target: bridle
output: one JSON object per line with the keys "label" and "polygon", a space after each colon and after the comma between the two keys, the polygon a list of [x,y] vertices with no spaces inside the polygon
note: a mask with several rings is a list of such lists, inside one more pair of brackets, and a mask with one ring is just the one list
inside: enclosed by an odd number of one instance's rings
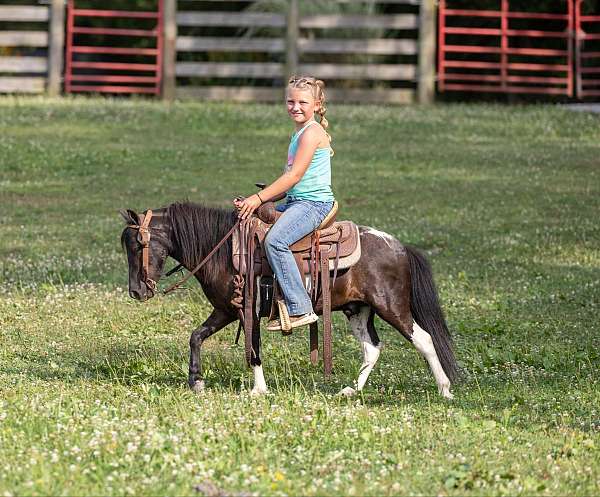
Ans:
{"label": "bridle", "polygon": [[[131,224],[126,226],[139,230],[137,238],[142,247],[142,280],[151,291],[155,294],[157,283],[149,277],[149,243],[151,236],[149,227],[153,214],[152,210],[147,210],[146,214],[143,217],[143,221],[138,225]],[[139,215],[140,219],[143,215]]]}

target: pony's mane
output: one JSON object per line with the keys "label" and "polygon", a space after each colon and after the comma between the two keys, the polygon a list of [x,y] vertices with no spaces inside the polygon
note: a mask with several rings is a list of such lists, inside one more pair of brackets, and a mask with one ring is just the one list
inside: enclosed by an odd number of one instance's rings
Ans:
{"label": "pony's mane", "polygon": [[[181,262],[190,269],[194,267],[209,253],[234,225],[237,218],[236,211],[204,206],[190,202],[177,202],[167,206],[167,213],[172,229],[173,241],[177,244],[182,256]],[[211,258],[211,260],[200,269],[199,275],[203,280],[214,281],[220,276],[221,270],[232,266],[232,244],[230,238]]]}

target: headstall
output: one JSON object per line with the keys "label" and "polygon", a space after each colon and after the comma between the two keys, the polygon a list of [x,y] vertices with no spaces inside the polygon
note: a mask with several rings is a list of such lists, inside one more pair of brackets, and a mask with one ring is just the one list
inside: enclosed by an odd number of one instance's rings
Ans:
{"label": "headstall", "polygon": [[155,292],[157,283],[149,277],[149,243],[151,236],[149,227],[153,214],[152,210],[147,210],[146,214],[143,217],[141,224],[135,225],[131,224],[127,226],[138,230],[138,236],[137,238],[142,247],[142,279],[146,285],[153,293]]}

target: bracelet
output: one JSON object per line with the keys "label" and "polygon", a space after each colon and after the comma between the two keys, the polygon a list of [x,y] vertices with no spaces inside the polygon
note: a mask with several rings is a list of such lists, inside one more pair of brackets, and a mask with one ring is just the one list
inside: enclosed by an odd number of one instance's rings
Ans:
{"label": "bracelet", "polygon": [[258,192],[256,194],[259,199],[262,205],[264,202],[260,196]]}

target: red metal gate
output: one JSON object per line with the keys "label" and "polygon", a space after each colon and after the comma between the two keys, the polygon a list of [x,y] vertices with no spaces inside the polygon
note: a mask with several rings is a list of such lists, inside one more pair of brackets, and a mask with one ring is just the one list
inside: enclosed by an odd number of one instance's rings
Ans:
{"label": "red metal gate", "polygon": [[564,13],[516,12],[510,10],[509,0],[500,0],[499,10],[449,9],[445,0],[441,0],[439,15],[438,88],[440,92],[451,91],[548,94],[573,96],[573,79],[574,57],[573,49],[574,17],[574,6],[572,0],[567,1]]}
{"label": "red metal gate", "polygon": [[[66,93],[81,92],[114,93],[132,93],[160,94],[162,75],[163,30],[163,0],[158,0],[158,7],[156,11],[142,11],[79,9],[75,7],[75,0],[68,0],[68,9],[65,72],[65,89]],[[102,20],[102,26],[90,26],[90,19]],[[128,27],[124,28],[120,26],[122,20],[126,20]]]}
{"label": "red metal gate", "polygon": [[575,13],[576,37],[576,43],[575,47],[576,55],[576,86],[577,96],[581,98],[600,96],[600,15],[588,15],[582,14],[583,0],[576,0]]}

